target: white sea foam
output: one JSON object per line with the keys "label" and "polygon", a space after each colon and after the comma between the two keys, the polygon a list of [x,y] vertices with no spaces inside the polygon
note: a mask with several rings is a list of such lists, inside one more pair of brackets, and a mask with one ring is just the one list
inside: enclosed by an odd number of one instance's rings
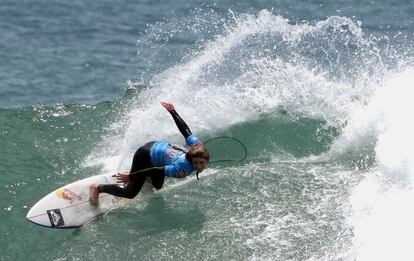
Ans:
{"label": "white sea foam", "polygon": [[368,131],[370,136],[375,138],[376,169],[366,173],[366,177],[356,189],[351,198],[353,209],[352,223],[355,236],[354,241],[356,260],[414,260],[414,252],[410,243],[414,238],[414,205],[412,201],[414,194],[413,186],[414,178],[414,123],[412,119],[414,92],[413,86],[414,78],[414,70],[407,69],[392,75],[388,81],[376,92],[364,113],[358,117],[358,121],[366,123],[366,128],[361,128],[361,123],[348,129],[356,128],[361,132]]}

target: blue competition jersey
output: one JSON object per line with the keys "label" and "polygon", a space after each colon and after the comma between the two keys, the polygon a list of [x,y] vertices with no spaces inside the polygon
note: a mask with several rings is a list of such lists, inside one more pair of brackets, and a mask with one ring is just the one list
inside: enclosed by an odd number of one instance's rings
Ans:
{"label": "blue competition jersey", "polygon": [[[165,176],[176,177],[184,177],[190,174],[194,171],[192,164],[185,158],[185,154],[183,151],[175,149],[171,146],[171,144],[165,141],[158,141],[153,144],[150,150],[151,161],[152,165],[156,167],[165,166],[164,170]],[[189,145],[194,145],[201,142],[198,138],[193,135],[191,135],[186,138],[186,143]],[[186,150],[185,148],[182,149]]]}

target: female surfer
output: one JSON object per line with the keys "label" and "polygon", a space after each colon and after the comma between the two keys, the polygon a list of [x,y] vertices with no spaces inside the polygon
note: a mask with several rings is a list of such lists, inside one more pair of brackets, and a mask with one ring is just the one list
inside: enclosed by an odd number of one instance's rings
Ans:
{"label": "female surfer", "polygon": [[98,198],[100,193],[107,193],[115,196],[127,198],[133,198],[138,194],[147,178],[149,177],[152,184],[156,189],[161,189],[163,185],[165,176],[182,178],[190,174],[195,170],[197,174],[204,170],[209,160],[209,153],[200,140],[192,134],[188,126],[176,111],[173,104],[165,102],[160,102],[172,116],[179,130],[185,139],[187,147],[180,146],[171,144],[165,141],[153,141],[146,144],[141,147],[135,152],[131,168],[129,174],[117,173],[116,178],[118,183],[124,183],[124,187],[117,184],[94,184],[90,186],[90,204],[94,207],[98,207]]}

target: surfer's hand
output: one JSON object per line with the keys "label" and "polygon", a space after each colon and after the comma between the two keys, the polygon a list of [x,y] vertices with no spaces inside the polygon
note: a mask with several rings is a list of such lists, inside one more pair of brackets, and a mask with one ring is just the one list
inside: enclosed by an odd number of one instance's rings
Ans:
{"label": "surfer's hand", "polygon": [[171,112],[171,111],[175,110],[174,105],[171,103],[165,102],[161,102],[161,105],[167,109],[167,111]]}
{"label": "surfer's hand", "polygon": [[129,175],[124,173],[119,173],[118,171],[118,174],[114,177],[116,178],[118,183],[127,183],[129,180]]}

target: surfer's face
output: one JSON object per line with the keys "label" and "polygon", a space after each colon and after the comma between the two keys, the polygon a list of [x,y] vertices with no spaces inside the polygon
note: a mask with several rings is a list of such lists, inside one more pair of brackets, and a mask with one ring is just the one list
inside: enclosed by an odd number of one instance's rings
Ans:
{"label": "surfer's face", "polygon": [[204,170],[207,164],[207,160],[201,157],[194,157],[191,162],[192,162],[193,167],[196,171],[201,172]]}

